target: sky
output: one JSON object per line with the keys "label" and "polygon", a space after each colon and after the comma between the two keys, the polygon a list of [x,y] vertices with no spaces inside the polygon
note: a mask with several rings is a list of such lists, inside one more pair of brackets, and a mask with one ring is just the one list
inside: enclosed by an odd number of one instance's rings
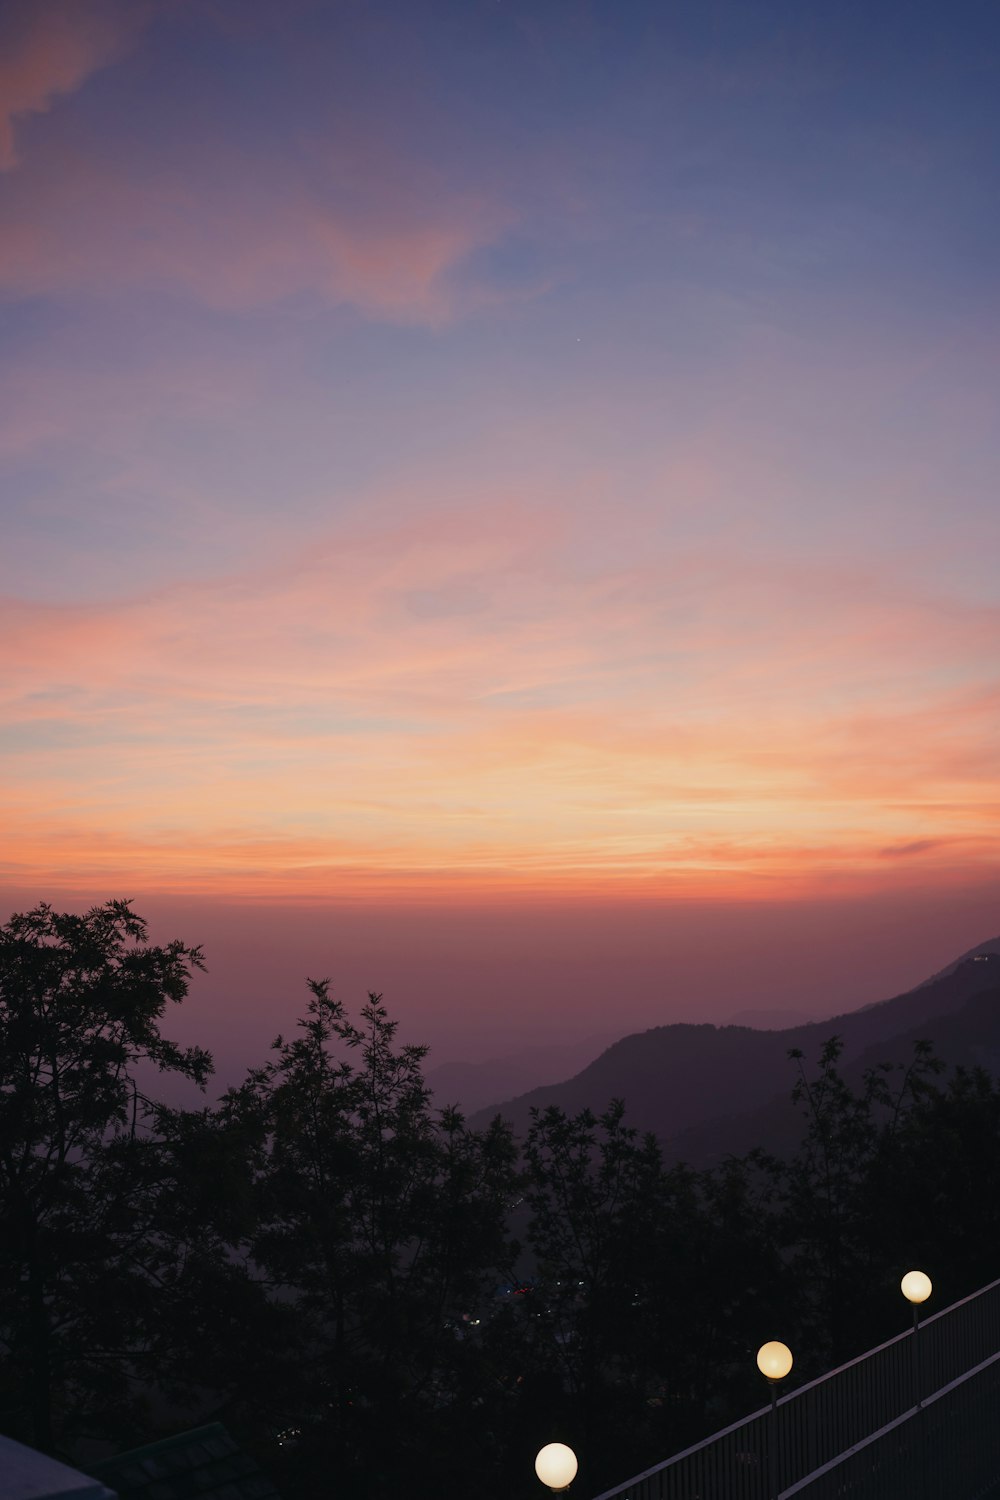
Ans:
{"label": "sky", "polygon": [[5,0],[0,16],[0,889],[6,912],[47,899],[72,909],[127,895],[163,935],[204,942],[210,967],[197,1001],[222,1050],[288,1019],[307,971],[385,998],[442,1058],[683,1017],[716,1020],[761,1000],[819,1011],[880,999],[1000,932],[1000,610],[997,383],[1000,354],[1000,16],[992,0],[871,5],[786,0]]}

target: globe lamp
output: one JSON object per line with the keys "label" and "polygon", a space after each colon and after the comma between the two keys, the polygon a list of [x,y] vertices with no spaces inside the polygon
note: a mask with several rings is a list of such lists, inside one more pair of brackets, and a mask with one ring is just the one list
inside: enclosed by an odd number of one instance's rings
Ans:
{"label": "globe lamp", "polygon": [[535,1470],[539,1479],[553,1491],[567,1490],[577,1473],[578,1464],[575,1452],[565,1444],[554,1442],[543,1446],[535,1458]]}
{"label": "globe lamp", "polygon": [[793,1362],[793,1357],[788,1347],[780,1341],[771,1341],[761,1346],[756,1357],[757,1365],[762,1374],[770,1381],[778,1381],[784,1379],[790,1372]]}
{"label": "globe lamp", "polygon": [[920,1304],[928,1300],[932,1292],[932,1283],[930,1279],[925,1273],[918,1271],[910,1271],[903,1276],[900,1284],[902,1293],[907,1300],[913,1304]]}

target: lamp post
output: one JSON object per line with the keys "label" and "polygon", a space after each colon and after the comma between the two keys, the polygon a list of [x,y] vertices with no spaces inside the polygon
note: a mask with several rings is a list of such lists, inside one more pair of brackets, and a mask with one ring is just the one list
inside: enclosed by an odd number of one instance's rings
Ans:
{"label": "lamp post", "polygon": [[776,1500],[778,1490],[777,1455],[776,1451],[777,1429],[776,1405],[778,1385],[789,1373],[793,1364],[793,1357],[789,1348],[781,1341],[771,1341],[761,1346],[757,1353],[756,1360],[758,1368],[769,1382],[771,1393],[771,1415],[768,1427],[767,1453],[768,1493],[772,1500]]}
{"label": "lamp post", "polygon": [[554,1492],[564,1491],[568,1489],[577,1473],[578,1465],[576,1456],[572,1449],[565,1444],[554,1442],[542,1447],[535,1458],[535,1472],[540,1481]]}
{"label": "lamp post", "polygon": [[928,1489],[925,1421],[922,1412],[922,1381],[919,1338],[919,1307],[930,1298],[933,1283],[925,1273],[918,1271],[909,1271],[902,1277],[900,1287],[905,1299],[911,1303],[913,1310],[912,1351],[912,1373],[914,1402],[917,1414],[918,1441],[919,1491],[921,1500],[926,1500]]}
{"label": "lamp post", "polygon": [[912,1363],[915,1406],[919,1408],[922,1404],[921,1395],[921,1377],[918,1334],[919,1328],[919,1306],[928,1300],[932,1292],[932,1282],[926,1274],[920,1271],[909,1271],[902,1277],[900,1285],[903,1296],[911,1303],[913,1310],[913,1322]]}

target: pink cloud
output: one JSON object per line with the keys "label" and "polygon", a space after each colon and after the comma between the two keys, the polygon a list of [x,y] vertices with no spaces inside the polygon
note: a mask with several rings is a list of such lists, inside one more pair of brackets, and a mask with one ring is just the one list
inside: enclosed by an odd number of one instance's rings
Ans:
{"label": "pink cloud", "polygon": [[28,116],[47,113],[58,98],[75,92],[95,72],[120,58],[146,20],[149,7],[141,0],[131,0],[126,4],[103,0],[31,0],[26,4],[13,4],[9,9],[0,48],[0,171],[9,170],[19,164],[15,138],[16,125]]}
{"label": "pink cloud", "polygon": [[394,320],[438,323],[477,294],[449,283],[449,275],[471,251],[495,238],[510,221],[509,212],[487,197],[401,187],[397,168],[370,184],[364,202],[338,206],[335,164],[326,190],[317,189],[284,160],[247,162],[233,157],[209,160],[210,152],[183,170],[146,171],[140,178],[64,149],[11,189],[0,251],[0,288],[22,295],[73,291],[120,296],[124,288],[179,291],[218,309],[241,310],[306,294]]}
{"label": "pink cloud", "polygon": [[[0,239],[0,291],[20,295],[81,293],[117,298],[127,289],[176,291],[219,309],[242,310],[305,295],[393,320],[438,324],[463,307],[497,301],[497,289],[461,284],[452,274],[473,250],[493,240],[512,223],[512,211],[487,184],[467,190],[444,181],[434,162],[420,159],[385,117],[360,109],[348,120],[314,123],[310,133],[249,144],[214,128],[195,135],[174,119],[154,144],[133,145],[127,132],[109,139],[76,131],[65,121],[32,143],[31,172],[11,173],[5,186]],[[171,11],[169,0],[17,0],[0,60],[0,169],[17,164],[15,131],[19,121],[50,110],[55,100],[81,87],[96,71],[121,57],[153,15]],[[245,23],[211,7],[201,19],[224,34]],[[269,23],[257,15],[249,29]]]}

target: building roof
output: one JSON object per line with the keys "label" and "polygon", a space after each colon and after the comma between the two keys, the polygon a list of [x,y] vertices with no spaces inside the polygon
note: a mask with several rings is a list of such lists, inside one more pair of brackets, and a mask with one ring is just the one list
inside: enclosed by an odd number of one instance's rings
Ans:
{"label": "building roof", "polygon": [[114,1500],[114,1495],[96,1478],[76,1471],[58,1460],[6,1437],[0,1435],[0,1500]]}
{"label": "building roof", "polygon": [[115,1456],[92,1465],[93,1473],[117,1493],[119,1500],[279,1500],[278,1494],[252,1458],[241,1451],[221,1423],[212,1423]]}

